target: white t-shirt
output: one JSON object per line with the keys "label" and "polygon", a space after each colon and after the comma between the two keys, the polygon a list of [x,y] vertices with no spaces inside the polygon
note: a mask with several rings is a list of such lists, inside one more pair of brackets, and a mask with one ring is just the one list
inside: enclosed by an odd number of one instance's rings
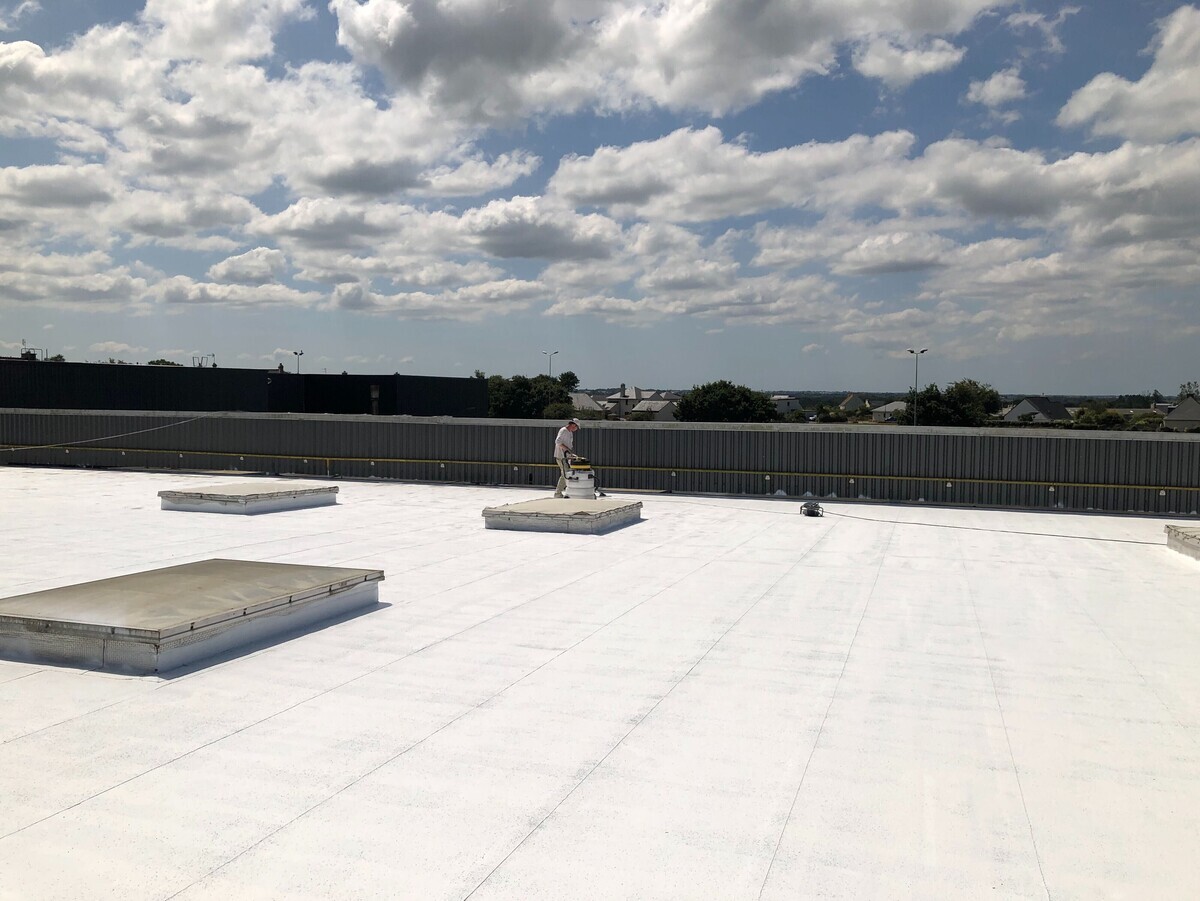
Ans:
{"label": "white t-shirt", "polygon": [[559,431],[555,440],[554,457],[561,460],[564,456],[564,446],[569,450],[573,450],[573,444],[574,434],[568,426],[563,426]]}

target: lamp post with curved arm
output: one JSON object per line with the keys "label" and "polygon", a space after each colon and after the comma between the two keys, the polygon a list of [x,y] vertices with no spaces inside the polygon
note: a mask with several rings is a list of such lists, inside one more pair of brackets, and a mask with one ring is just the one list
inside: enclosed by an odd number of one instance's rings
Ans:
{"label": "lamp post with curved arm", "polygon": [[553,378],[553,356],[560,352],[557,350],[551,351],[553,352],[542,351],[543,355],[546,355],[548,359],[548,373],[549,377]]}

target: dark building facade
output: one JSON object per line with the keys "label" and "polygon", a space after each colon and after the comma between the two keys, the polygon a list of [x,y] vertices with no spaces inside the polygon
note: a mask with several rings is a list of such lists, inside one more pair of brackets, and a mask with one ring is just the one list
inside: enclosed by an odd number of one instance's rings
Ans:
{"label": "dark building facade", "polygon": [[0,358],[0,407],[34,409],[267,412],[486,417],[488,408],[487,383],[485,379],[398,375],[350,375],[300,374],[271,370],[52,362]]}

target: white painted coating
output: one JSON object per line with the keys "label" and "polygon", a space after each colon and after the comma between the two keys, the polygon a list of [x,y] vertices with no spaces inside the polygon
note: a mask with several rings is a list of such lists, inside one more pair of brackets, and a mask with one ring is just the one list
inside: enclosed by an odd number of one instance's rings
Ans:
{"label": "white painted coating", "polygon": [[825,518],[802,518],[795,502],[655,496],[642,525],[596,537],[481,530],[478,511],[531,493],[467,487],[344,482],[343,503],[316,518],[303,511],[266,517],[165,517],[146,499],[183,476],[0,467],[0,577],[9,594],[218,555],[386,570],[381,611],[169,681],[0,662],[0,899],[452,898],[1192,898],[1200,884],[1200,563],[1166,549],[1163,520],[825,503]]}
{"label": "white painted coating", "polygon": [[565,498],[542,498],[485,508],[482,513],[486,528],[511,530],[598,535],[640,521],[642,502],[629,499],[582,497],[568,494]]}
{"label": "white painted coating", "polygon": [[287,563],[211,559],[40,591],[15,597],[0,597],[0,660],[58,664],[136,674],[164,673],[214,657],[230,650],[273,639],[378,604],[377,582],[383,578],[382,570],[318,567]]}
{"label": "white painted coating", "polygon": [[161,509],[171,511],[250,515],[332,505],[337,503],[338,486],[264,478],[252,482],[199,485],[189,488],[176,487],[158,491]]}
{"label": "white painted coating", "polygon": [[1169,526],[1163,527],[1167,537],[1168,548],[1191,557],[1200,561],[1200,527]]}

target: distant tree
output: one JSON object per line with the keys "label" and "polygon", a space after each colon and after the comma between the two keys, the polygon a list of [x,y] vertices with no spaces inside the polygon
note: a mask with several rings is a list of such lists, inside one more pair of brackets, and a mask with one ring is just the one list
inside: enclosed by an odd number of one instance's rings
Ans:
{"label": "distant tree", "polygon": [[838,407],[821,404],[816,407],[816,421],[819,423],[844,423],[848,421],[848,415]]}
{"label": "distant tree", "polygon": [[508,390],[508,380],[498,374],[487,377],[488,387],[489,410],[488,415],[494,418],[501,418],[508,406],[507,394]]}
{"label": "distant tree", "polygon": [[548,406],[558,403],[570,404],[569,394],[559,381],[546,375],[539,375],[531,379],[520,374],[508,379],[496,374],[488,378],[489,400],[489,416],[496,418],[509,418],[532,419],[542,418]]}
{"label": "distant tree", "polygon": [[553,404],[570,404],[569,392],[559,380],[546,376],[539,375],[530,380],[535,404],[541,404],[537,408],[539,417],[543,414],[545,409]]}
{"label": "distant tree", "polygon": [[573,392],[577,390],[580,380],[573,371],[567,370],[559,374],[558,380],[567,392]]}
{"label": "distant tree", "polygon": [[945,401],[953,416],[960,424],[978,426],[982,425],[987,419],[1000,411],[1002,403],[998,392],[989,385],[980,383],[971,379],[962,379],[949,385],[944,393]]}
{"label": "distant tree", "polygon": [[654,421],[654,417],[651,413],[644,411],[631,412],[627,417],[627,421],[632,421],[645,422]]}
{"label": "distant tree", "polygon": [[1079,409],[1075,417],[1075,424],[1081,427],[1105,430],[1126,430],[1128,423],[1125,418],[1118,412],[1109,408],[1104,401],[1092,399],[1085,402]]}
{"label": "distant tree", "polygon": [[1107,412],[1108,408],[1107,404],[1103,401],[1096,399],[1090,399],[1083,402],[1078,409],[1075,416],[1076,421],[1081,421],[1085,419],[1093,419]]}
{"label": "distant tree", "polygon": [[947,386],[943,393],[936,384],[930,384],[918,394],[909,393],[906,409],[898,412],[895,417],[898,424],[909,425],[913,424],[914,404],[918,424],[923,425],[979,427],[1002,408],[999,393],[989,385],[970,379],[962,379]]}
{"label": "distant tree", "polygon": [[65,357],[61,354],[57,354],[43,358],[44,361],[53,362],[65,362]]}
{"label": "distant tree", "polygon": [[148,365],[169,366],[180,367],[182,364],[165,359],[157,359],[148,361]]}
{"label": "distant tree", "polygon": [[896,412],[894,419],[899,425],[913,425],[915,408],[917,425],[946,425],[950,417],[941,391],[936,384],[930,384],[919,392],[910,391],[906,399],[906,408]]}
{"label": "distant tree", "polygon": [[1136,417],[1128,424],[1127,429],[1133,431],[1161,431],[1164,419],[1164,415],[1157,413],[1147,413]]}
{"label": "distant tree", "polygon": [[1163,398],[1162,393],[1156,389],[1139,394],[1124,394],[1117,397],[1114,404],[1118,408],[1141,409],[1149,408],[1155,403],[1161,402]]}
{"label": "distant tree", "polygon": [[577,412],[572,404],[569,402],[555,402],[547,405],[543,411],[542,418],[547,419],[558,419],[567,420],[573,418],[577,418]]}
{"label": "distant tree", "polygon": [[1179,390],[1177,401],[1181,402],[1188,397],[1195,397],[1200,399],[1200,384],[1196,381],[1189,381],[1181,384]]}
{"label": "distant tree", "polygon": [[679,401],[675,415],[677,420],[688,422],[773,422],[779,420],[775,406],[769,395],[725,380],[721,380],[694,387]]}
{"label": "distant tree", "polygon": [[108,363],[113,364],[128,365],[127,361],[120,359],[109,357],[107,361]]}
{"label": "distant tree", "polygon": [[480,369],[475,369],[472,377],[478,379],[486,379],[487,377],[486,373]]}

